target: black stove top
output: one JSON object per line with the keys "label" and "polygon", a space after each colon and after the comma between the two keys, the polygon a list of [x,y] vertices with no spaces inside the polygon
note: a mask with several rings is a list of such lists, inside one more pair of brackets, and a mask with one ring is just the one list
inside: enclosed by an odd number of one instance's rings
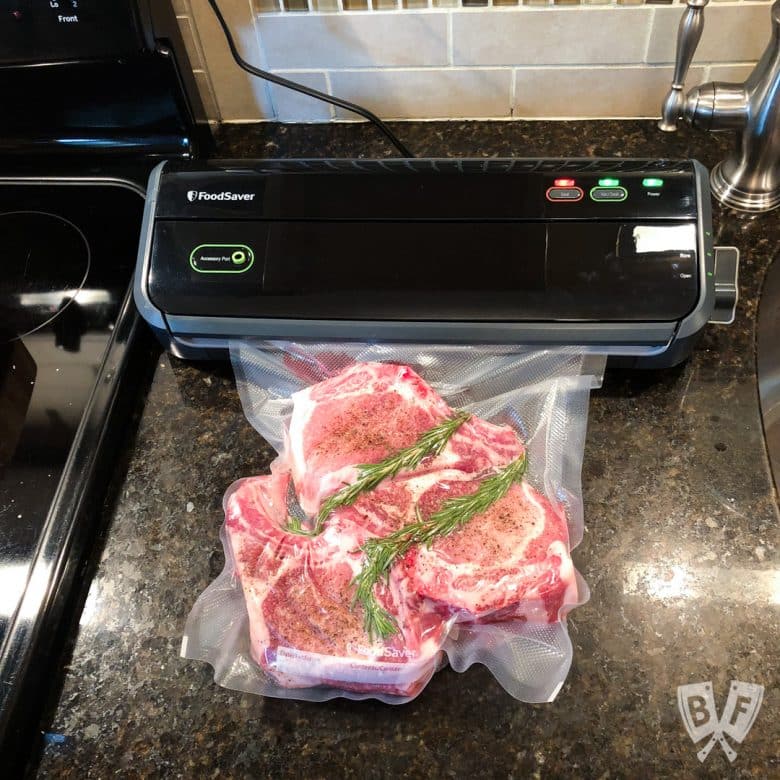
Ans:
{"label": "black stove top", "polygon": [[0,684],[0,706],[4,706],[10,683],[34,638],[51,597],[52,570],[67,564],[67,551],[77,508],[73,502],[84,490],[83,480],[93,472],[91,460],[111,409],[117,370],[123,362],[122,347],[136,318],[126,296],[135,262],[143,208],[143,193],[133,184],[113,180],[0,180],[0,244],[3,254],[0,276]]}
{"label": "black stove top", "polygon": [[171,0],[118,0],[95,2],[20,0],[0,20],[0,92],[8,109],[0,113],[0,768],[0,776],[13,776],[40,722],[42,701],[52,694],[53,679],[89,577],[87,560],[98,553],[101,510],[130,428],[131,412],[142,396],[142,385],[155,354],[150,336],[137,316],[129,293],[142,217],[143,190],[151,168],[162,159],[190,159],[211,149],[211,134]]}

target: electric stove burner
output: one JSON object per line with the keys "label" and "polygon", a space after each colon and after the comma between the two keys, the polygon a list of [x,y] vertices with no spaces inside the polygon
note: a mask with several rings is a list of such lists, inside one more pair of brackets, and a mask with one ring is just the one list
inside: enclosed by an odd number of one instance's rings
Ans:
{"label": "electric stove burner", "polygon": [[96,522],[98,502],[115,455],[105,442],[119,442],[123,421],[118,409],[126,411],[133,393],[133,378],[128,379],[129,342],[135,328],[133,310],[124,304],[135,263],[144,201],[136,187],[120,182],[83,179],[0,179],[0,753],[10,700],[21,690],[16,682],[22,673],[21,648],[34,648],[38,620],[44,620],[66,569],[70,569],[70,546]]}
{"label": "electric stove burner", "polygon": [[0,236],[2,240],[2,272],[0,276],[0,344],[26,337],[50,324],[73,304],[88,277],[91,259],[90,245],[82,230],[70,220],[50,212],[29,210],[0,212]]}

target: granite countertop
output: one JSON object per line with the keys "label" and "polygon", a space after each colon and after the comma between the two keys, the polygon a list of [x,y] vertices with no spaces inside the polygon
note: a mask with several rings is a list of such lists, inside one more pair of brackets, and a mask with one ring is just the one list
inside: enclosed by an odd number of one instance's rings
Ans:
{"label": "granite countertop", "polygon": [[[690,361],[676,369],[644,373],[612,372],[592,398],[583,476],[587,532],[573,559],[592,589],[591,600],[569,617],[575,658],[567,682],[553,704],[529,705],[516,702],[479,665],[462,674],[443,669],[414,702],[399,707],[338,699],[319,704],[258,698],[215,686],[210,667],[178,657],[184,622],[196,597],[223,567],[221,494],[234,479],[266,470],[273,453],[243,418],[229,366],[189,364],[161,354],[108,525],[103,552],[89,591],[37,772],[43,777],[172,776],[298,777],[473,776],[682,777],[700,773],[741,777],[780,777],[780,539],[777,509],[762,437],[755,370],[755,317],[762,279],[778,247],[780,211],[757,217],[715,210],[716,242],[742,249],[739,314],[731,327],[709,326]],[[419,156],[693,156],[710,166],[722,157],[730,138],[683,130],[673,137],[659,133],[651,122],[415,123],[397,125],[397,131]],[[718,745],[702,766],[680,720],[676,700],[677,685],[711,680],[720,712],[731,680],[765,685],[763,708],[732,766]],[[372,128],[363,126],[243,126],[225,127],[219,145],[222,156],[381,156],[390,152]]]}

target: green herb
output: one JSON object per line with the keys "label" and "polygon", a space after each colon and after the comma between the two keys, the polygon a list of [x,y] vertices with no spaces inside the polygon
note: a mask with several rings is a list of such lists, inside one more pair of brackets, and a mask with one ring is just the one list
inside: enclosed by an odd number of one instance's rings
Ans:
{"label": "green herb", "polygon": [[312,530],[306,530],[300,518],[289,517],[285,531],[310,536],[318,536],[329,515],[338,508],[352,505],[364,493],[374,489],[385,479],[395,477],[401,470],[411,470],[417,467],[424,458],[430,455],[435,456],[441,454],[450,439],[460,426],[472,416],[465,412],[458,412],[422,434],[415,443],[397,452],[374,464],[362,464],[357,466],[358,472],[357,480],[325,500],[318,513]]}
{"label": "green herb", "polygon": [[476,515],[486,510],[493,504],[504,497],[513,484],[522,480],[527,468],[527,458],[525,453],[500,471],[482,481],[474,493],[446,500],[438,511],[423,519],[418,508],[417,522],[411,523],[386,536],[367,540],[361,548],[365,556],[365,562],[360,572],[352,581],[355,591],[352,606],[360,604],[364,611],[364,627],[371,640],[376,637],[385,638],[397,632],[398,628],[396,621],[379,603],[374,592],[375,585],[382,579],[387,581],[394,561],[406,554],[413,545],[425,545],[429,547],[435,540],[447,536],[463,526]]}
{"label": "green herb", "polygon": [[302,522],[299,518],[292,516],[288,516],[287,524],[283,527],[285,532],[304,536],[315,536],[320,532],[316,530],[309,530],[303,526]]}

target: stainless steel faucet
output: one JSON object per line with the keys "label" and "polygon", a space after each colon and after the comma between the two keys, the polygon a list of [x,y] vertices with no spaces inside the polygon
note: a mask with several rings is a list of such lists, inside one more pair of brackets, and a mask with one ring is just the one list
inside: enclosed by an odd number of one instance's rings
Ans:
{"label": "stainless steel faucet", "polygon": [[672,85],[663,105],[659,128],[664,131],[675,131],[679,118],[685,118],[692,126],[713,131],[736,130],[736,149],[711,171],[711,185],[715,198],[736,209],[752,212],[767,211],[780,205],[780,0],[771,5],[771,39],[761,59],[744,83],[713,82],[695,87],[683,96],[684,81],[702,33],[704,22],[704,9],[710,0],[687,0],[687,6],[678,30],[676,62]]}

